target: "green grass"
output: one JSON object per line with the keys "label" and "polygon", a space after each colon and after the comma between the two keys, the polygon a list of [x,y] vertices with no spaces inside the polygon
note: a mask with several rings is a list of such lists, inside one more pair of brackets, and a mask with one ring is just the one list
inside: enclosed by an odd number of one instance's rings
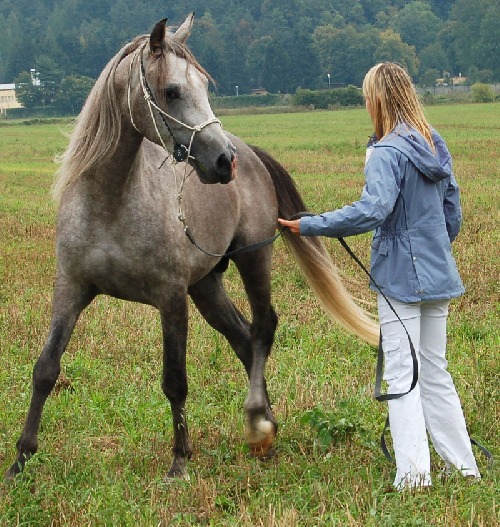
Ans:
{"label": "green grass", "polygon": [[[211,330],[193,308],[190,323],[188,370],[190,389],[187,411],[195,452],[189,466],[190,482],[163,483],[171,460],[171,415],[160,387],[161,363],[161,332],[157,314],[152,308],[101,297],[83,313],[64,358],[60,379],[44,410],[39,451],[13,486],[0,485],[0,526],[165,526],[170,525],[273,526],[491,526],[497,524],[498,469],[486,470],[486,460],[477,453],[484,476],[481,484],[469,485],[456,474],[444,482],[434,478],[434,488],[429,492],[396,494],[390,489],[394,470],[379,450],[378,439],[387,408],[372,399],[375,361],[373,350],[330,323],[323,315],[280,240],[276,245],[273,279],[273,301],[281,319],[267,371],[268,385],[280,427],[276,443],[277,457],[266,464],[249,458],[244,441],[243,405],[247,383],[242,368],[223,338]],[[29,401],[31,371],[48,330],[54,269],[54,206],[49,197],[55,157],[66,145],[67,122],[26,126],[21,123],[0,128],[0,472],[4,472],[15,458],[15,446]],[[449,361],[472,435],[498,455],[498,248],[500,104],[431,106],[428,117],[446,139],[454,156],[456,174],[461,185],[465,222],[454,250],[468,294],[453,302],[449,330]],[[272,153],[292,173],[310,209],[321,213],[358,198],[363,181],[364,145],[371,130],[364,110],[291,114],[224,116],[224,127]],[[358,296],[373,301],[364,277],[333,239],[325,242]],[[226,285],[239,308],[248,313],[242,286],[232,266],[226,274]],[[369,235],[349,240],[363,260],[368,261]],[[439,459],[433,454],[435,474],[440,470]]]}

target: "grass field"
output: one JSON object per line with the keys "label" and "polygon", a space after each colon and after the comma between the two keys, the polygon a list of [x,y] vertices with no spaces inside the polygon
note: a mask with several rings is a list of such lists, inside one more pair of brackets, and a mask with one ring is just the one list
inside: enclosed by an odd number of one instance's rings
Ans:
{"label": "grass field", "polygon": [[[434,486],[430,492],[398,494],[391,490],[394,467],[385,460],[377,441],[388,409],[373,400],[375,351],[332,324],[320,310],[281,241],[276,242],[273,281],[274,303],[281,320],[267,370],[268,386],[280,427],[276,443],[277,456],[265,464],[249,457],[244,441],[243,405],[247,384],[243,369],[224,340],[209,328],[193,308],[191,314],[188,359],[190,389],[187,410],[195,452],[189,466],[190,482],[165,483],[163,478],[171,462],[171,415],[160,388],[161,338],[158,316],[152,308],[101,297],[83,313],[63,360],[61,377],[46,406],[40,436],[40,450],[13,485],[0,485],[0,526],[171,526],[189,525],[287,527],[331,526],[498,526],[498,468],[487,469],[485,457],[476,452],[484,480],[471,486],[456,474],[443,481],[436,477],[442,465],[434,453]],[[15,457],[15,446],[29,402],[31,371],[48,330],[54,269],[54,230],[55,208],[49,197],[55,155],[65,148],[68,123],[0,126],[0,470],[3,474]],[[498,454],[498,425],[499,273],[498,258],[500,105],[494,104],[431,107],[428,117],[449,143],[462,193],[465,225],[453,248],[468,294],[452,303],[449,328],[449,361],[472,436]],[[363,182],[364,145],[371,130],[363,109],[331,112],[223,117],[224,127],[270,152],[291,172],[309,208],[319,213],[358,198]],[[373,302],[364,277],[334,240],[326,240],[328,248],[357,296]],[[232,266],[226,274],[226,284],[239,308],[248,313],[242,287]],[[349,240],[363,261],[368,261],[369,235]]]}

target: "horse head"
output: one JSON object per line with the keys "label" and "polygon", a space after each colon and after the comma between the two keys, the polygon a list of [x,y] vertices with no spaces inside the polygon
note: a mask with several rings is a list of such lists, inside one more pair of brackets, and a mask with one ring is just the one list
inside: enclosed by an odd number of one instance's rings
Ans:
{"label": "horse head", "polygon": [[162,146],[179,162],[184,160],[194,167],[201,181],[205,183],[229,183],[235,175],[235,149],[223,130],[220,122],[215,116],[210,105],[208,95],[208,85],[212,80],[210,76],[197,61],[185,44],[192,28],[194,13],[191,13],[174,34],[167,30],[166,19],[159,21],[154,27],[149,37],[131,60],[127,95],[130,120],[135,129],[149,140]]}

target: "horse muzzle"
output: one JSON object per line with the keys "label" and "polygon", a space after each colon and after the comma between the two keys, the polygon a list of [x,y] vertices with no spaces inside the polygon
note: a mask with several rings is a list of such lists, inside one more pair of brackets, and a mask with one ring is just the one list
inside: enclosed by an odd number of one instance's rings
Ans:
{"label": "horse muzzle", "polygon": [[200,160],[195,158],[192,163],[201,182],[207,184],[213,184],[217,183],[226,184],[232,181],[236,176],[237,157],[235,152],[232,148],[229,153],[221,153],[216,159],[214,164],[210,167],[201,162]]}

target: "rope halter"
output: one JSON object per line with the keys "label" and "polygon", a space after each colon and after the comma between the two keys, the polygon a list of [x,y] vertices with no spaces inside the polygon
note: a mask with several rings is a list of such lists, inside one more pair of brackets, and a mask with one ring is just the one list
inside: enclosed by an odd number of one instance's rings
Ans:
{"label": "rope halter", "polygon": [[[147,104],[150,115],[155,128],[156,133],[164,150],[168,152],[168,149],[158,128],[156,120],[154,116],[153,108],[159,113],[162,120],[173,141],[173,157],[176,162],[182,162],[188,159],[195,159],[191,154],[192,144],[196,133],[201,132],[206,126],[216,123],[222,126],[221,122],[218,118],[214,117],[198,125],[192,126],[179,120],[166,112],[158,105],[147,81],[144,65],[142,53],[146,44],[144,44],[134,56],[130,64],[127,98],[130,119],[133,126],[137,132],[141,133],[134,121],[131,108],[131,71],[137,55],[140,55],[140,63],[139,74],[140,84],[144,98]],[[167,119],[191,131],[191,136],[187,147],[183,144],[177,141],[167,121]]]}
{"label": "rope halter", "polygon": [[[142,135],[144,135],[138,128],[134,121],[131,106],[131,85],[132,69],[138,55],[140,56],[139,78],[143,96],[147,104],[149,112],[159,140],[164,150],[169,154],[168,149],[158,127],[153,110],[154,109],[159,113],[164,125],[172,138],[173,146],[172,156],[176,163],[184,162],[188,159],[197,160],[191,153],[192,146],[195,135],[200,132],[209,125],[217,123],[222,127],[221,121],[215,117],[209,119],[198,125],[192,126],[181,121],[163,110],[157,103],[146,79],[146,74],[143,59],[143,53],[146,43],[144,43],[135,54],[130,63],[129,72],[129,77],[127,93],[127,101],[130,120],[135,130]],[[193,173],[193,168],[188,172],[188,163],[185,164],[183,176],[179,187],[177,183],[177,175],[174,162],[174,173],[176,182],[178,207],[178,218],[184,226],[185,233],[188,233],[188,228],[183,210],[182,201],[183,188],[188,177]],[[177,141],[167,120],[167,119],[191,131],[191,136],[187,147],[183,144]],[[234,153],[236,148],[231,145]]]}

